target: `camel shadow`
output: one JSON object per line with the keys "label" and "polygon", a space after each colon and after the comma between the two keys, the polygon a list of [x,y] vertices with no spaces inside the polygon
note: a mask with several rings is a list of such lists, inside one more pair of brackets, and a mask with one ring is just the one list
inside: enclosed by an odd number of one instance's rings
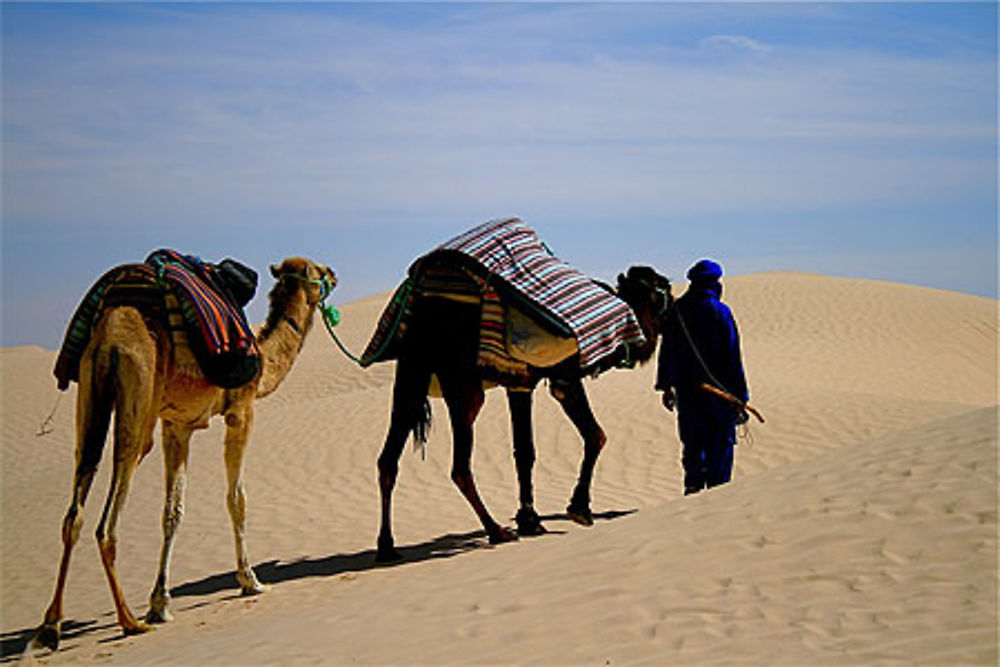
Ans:
{"label": "camel shadow", "polygon": [[[595,521],[609,521],[624,517],[638,512],[638,509],[629,509],[627,510],[611,510],[593,513],[592,517]],[[566,513],[540,515],[540,519],[547,522],[556,521],[561,521],[572,522],[572,518]],[[549,531],[554,533],[559,534],[559,531]]]}
{"label": "camel shadow", "polygon": [[[286,562],[271,560],[255,564],[254,569],[261,583],[274,584],[316,577],[330,577],[452,557],[478,549],[491,548],[484,530],[458,534],[446,534],[423,543],[396,547],[403,559],[392,563],[376,563],[374,548],[348,554],[337,554],[321,558],[303,558]],[[232,592],[225,599],[240,597],[235,569],[179,585],[170,591],[174,599]],[[20,660],[35,634],[37,627],[30,627],[0,634],[0,664]],[[62,625],[62,639],[65,647],[66,641],[116,627],[113,613],[109,613],[110,622],[65,620]],[[595,521],[610,521],[635,513],[636,509],[599,512],[593,515]],[[566,513],[541,516],[542,520],[548,522],[573,522]],[[212,603],[206,600],[186,605],[185,610],[201,607]],[[567,531],[550,529],[546,536],[561,535]],[[71,646],[60,650],[72,650]]]}
{"label": "camel shadow", "polygon": [[[0,634],[0,663],[6,663],[20,660],[37,632],[37,627],[31,627]],[[97,620],[83,621],[84,622],[69,619],[62,622],[62,639],[65,641],[117,626],[112,614],[112,621],[103,623]]]}
{"label": "camel shadow", "polygon": [[[377,563],[375,559],[376,551],[372,549],[346,554],[337,554],[321,558],[302,558],[286,562],[271,560],[254,564],[254,571],[261,582],[269,585],[315,577],[331,577],[348,573],[355,573],[407,564],[452,557],[471,550],[489,547],[485,532],[481,530],[467,533],[443,535],[421,544],[396,547],[403,559],[392,563]],[[232,570],[177,586],[170,591],[174,599],[189,596],[202,596],[228,591],[236,591],[233,596],[239,596],[236,572]]]}
{"label": "camel shadow", "polygon": [[[467,533],[443,535],[421,544],[396,546],[402,558],[398,561],[389,563],[377,563],[375,559],[376,551],[371,549],[348,554],[337,554],[321,558],[302,558],[286,562],[271,560],[254,564],[254,571],[261,582],[269,585],[315,577],[329,577],[433,560],[453,557],[472,550],[490,548],[485,531],[479,530]],[[171,589],[171,596],[176,599],[191,596],[204,596],[233,590],[233,598],[239,595],[235,569],[194,581],[185,583]],[[609,521],[636,513],[636,509],[607,511],[593,514],[595,521]],[[544,521],[572,521],[566,513],[543,516]],[[549,530],[549,535],[558,535],[566,531]]]}

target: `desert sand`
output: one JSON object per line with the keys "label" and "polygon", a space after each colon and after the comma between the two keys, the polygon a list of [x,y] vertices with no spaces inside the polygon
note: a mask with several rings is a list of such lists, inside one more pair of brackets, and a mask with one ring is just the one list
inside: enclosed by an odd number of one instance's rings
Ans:
{"label": "desert sand", "polygon": [[[185,516],[177,542],[172,573],[174,621],[140,637],[121,637],[92,535],[109,483],[105,459],[87,506],[84,531],[73,557],[65,603],[64,640],[58,652],[21,653],[51,597],[60,551],[60,523],[69,501],[73,467],[73,388],[57,404],[50,435],[35,436],[58,395],[51,373],[55,352],[27,347],[1,349],[0,622],[4,662],[197,665],[440,664],[789,664],[997,664],[997,301],[892,283],[770,272],[726,279],[726,297],[740,325],[753,404],[768,417],[739,443],[733,483],[683,498],[675,416],[665,411],[652,389],[655,367],[612,371],[585,384],[609,440],[594,480],[595,526],[581,528],[563,516],[582,452],[577,434],[545,391],[536,393],[536,503],[551,533],[490,548],[472,512],[449,480],[450,434],[442,400],[433,399],[435,423],[425,457],[406,450],[394,503],[395,537],[406,559],[401,564],[377,568],[373,561],[379,511],[375,464],[388,423],[393,364],[361,370],[336,350],[318,321],[293,371],[277,393],[257,404],[256,428],[247,454],[248,542],[257,575],[272,588],[261,596],[241,598],[235,581],[231,529],[225,505],[221,422],[194,436]],[[129,603],[144,614],[158,564],[163,481],[159,448],[138,470],[120,530],[119,572]],[[483,498],[499,519],[514,516],[517,494],[504,395],[491,390],[476,429],[474,468]],[[350,349],[361,351],[388,296],[382,294],[343,306],[339,333]]]}

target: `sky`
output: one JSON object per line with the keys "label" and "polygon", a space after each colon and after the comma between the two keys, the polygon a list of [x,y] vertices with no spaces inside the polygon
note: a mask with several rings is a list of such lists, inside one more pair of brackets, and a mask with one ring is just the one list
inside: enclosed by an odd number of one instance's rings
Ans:
{"label": "sky", "polygon": [[2,10],[2,311],[0,344],[59,347],[69,317],[89,287],[111,266],[141,261],[154,249],[169,247],[215,262],[231,256],[261,272],[260,288],[247,313],[255,323],[265,319],[270,264],[297,254],[331,265],[341,281],[330,300],[340,304],[395,288],[414,259],[475,224],[516,215],[527,221],[562,260],[599,279],[610,280],[631,264],[649,263],[676,281],[702,256],[718,260],[729,276],[779,270],[896,281],[997,298],[997,5],[895,3],[339,3],[3,4]]}

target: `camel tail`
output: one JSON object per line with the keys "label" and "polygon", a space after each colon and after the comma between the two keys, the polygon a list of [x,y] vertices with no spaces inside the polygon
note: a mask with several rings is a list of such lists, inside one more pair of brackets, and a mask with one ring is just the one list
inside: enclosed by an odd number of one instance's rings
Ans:
{"label": "camel tail", "polygon": [[415,445],[420,446],[427,443],[432,423],[432,413],[429,399],[425,397],[423,403],[413,427],[413,434]]}
{"label": "camel tail", "polygon": [[81,472],[96,469],[102,457],[116,397],[116,379],[119,363],[119,352],[117,348],[111,348],[108,366],[99,372],[100,365],[95,360],[94,371],[91,375],[90,392],[80,397],[77,410],[79,414],[81,439],[78,465]]}

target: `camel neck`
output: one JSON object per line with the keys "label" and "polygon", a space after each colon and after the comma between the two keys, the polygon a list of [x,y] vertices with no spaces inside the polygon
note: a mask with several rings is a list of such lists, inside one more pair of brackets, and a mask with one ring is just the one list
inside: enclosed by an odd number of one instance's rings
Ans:
{"label": "camel neck", "polygon": [[641,329],[645,338],[645,342],[636,350],[635,359],[641,364],[646,363],[655,353],[660,331],[659,333],[654,316],[647,313],[642,313],[637,317]]}
{"label": "camel neck", "polygon": [[276,318],[270,316],[268,325],[257,339],[262,358],[262,377],[258,387],[257,396],[262,397],[271,393],[278,387],[290,371],[301,349],[307,334],[311,327],[314,307],[308,304],[303,292],[299,291],[283,303],[283,314]]}

